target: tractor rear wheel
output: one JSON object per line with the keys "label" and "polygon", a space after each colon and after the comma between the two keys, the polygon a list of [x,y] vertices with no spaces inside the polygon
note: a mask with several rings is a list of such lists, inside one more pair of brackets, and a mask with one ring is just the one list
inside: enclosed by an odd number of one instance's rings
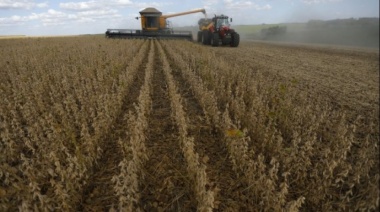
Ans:
{"label": "tractor rear wheel", "polygon": [[202,31],[198,31],[197,36],[197,42],[202,42]]}
{"label": "tractor rear wheel", "polygon": [[212,36],[211,40],[211,44],[214,48],[215,47],[219,46],[219,34],[217,33],[213,33]]}
{"label": "tractor rear wheel", "polygon": [[210,34],[208,30],[203,30],[202,33],[202,43],[205,45],[209,45],[210,43]]}
{"label": "tractor rear wheel", "polygon": [[237,33],[233,33],[232,35],[231,46],[233,47],[237,47],[239,45],[240,39],[240,35]]}

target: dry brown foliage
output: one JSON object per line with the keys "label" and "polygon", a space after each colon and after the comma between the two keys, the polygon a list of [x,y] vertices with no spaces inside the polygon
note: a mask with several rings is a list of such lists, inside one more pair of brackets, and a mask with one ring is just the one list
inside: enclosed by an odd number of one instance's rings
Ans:
{"label": "dry brown foliage", "polygon": [[[150,132],[149,120],[152,116],[154,73],[161,69],[166,78],[154,88],[166,90],[171,103],[161,108],[170,108],[170,116],[163,118],[162,122],[173,122],[176,127],[166,132],[178,141],[178,146],[170,151],[182,153],[185,169],[172,177],[183,176],[183,185],[171,185],[169,178],[166,184],[179,193],[166,204],[179,204],[181,196],[198,205],[177,205],[185,211],[191,210],[208,211],[215,210],[284,211],[374,211],[379,209],[379,91],[374,86],[378,84],[379,72],[378,52],[249,43],[245,43],[239,48],[212,48],[185,41],[129,40],[109,40],[99,37],[67,37],[53,38],[0,39],[0,198],[0,211],[27,210],[46,211],[57,210],[72,211],[81,209],[85,196],[86,187],[97,187],[89,179],[105,164],[101,158],[108,146],[107,139],[121,149],[118,162],[103,169],[118,170],[111,176],[113,193],[109,205],[103,207],[109,210],[143,211],[148,203],[164,210],[164,200],[142,197],[142,189],[148,189],[144,183],[144,174],[157,175],[168,170],[157,169],[153,174],[143,168],[149,165],[146,143],[156,141],[147,139]],[[219,176],[227,174],[214,169],[208,162],[209,156],[220,154],[232,164],[230,171],[236,182],[231,187],[229,199],[218,199],[218,186],[223,184]],[[205,119],[208,137],[198,141],[189,132],[191,120],[199,119],[188,112],[188,104],[199,104],[199,112]],[[202,158],[197,151],[199,142],[218,142],[227,153],[214,152],[210,149],[202,150]],[[124,108],[125,102],[133,90],[139,91],[138,98],[130,100],[136,103]],[[114,123],[121,114],[128,124],[116,128]],[[131,86],[138,76],[143,76],[141,88]],[[125,131],[115,139],[116,131]],[[332,57],[336,62],[330,65],[324,61],[330,62]],[[169,159],[172,152],[165,152]]]}

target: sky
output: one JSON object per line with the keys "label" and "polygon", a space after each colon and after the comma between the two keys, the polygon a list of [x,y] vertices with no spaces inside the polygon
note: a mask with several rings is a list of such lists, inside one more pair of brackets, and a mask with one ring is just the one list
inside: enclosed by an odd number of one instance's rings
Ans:
{"label": "sky", "polygon": [[[153,7],[165,14],[169,14],[202,8],[206,9],[208,16],[223,14],[233,18],[232,25],[269,24],[304,22],[311,20],[325,20],[366,17],[379,17],[379,0],[140,0],[82,0],[78,1],[70,0],[0,0],[0,35],[25,35],[29,36],[46,35],[68,35],[104,33],[108,29],[141,29],[140,21],[135,19],[144,8]],[[202,12],[188,15],[169,18],[173,26],[197,26],[198,19],[204,17]]]}

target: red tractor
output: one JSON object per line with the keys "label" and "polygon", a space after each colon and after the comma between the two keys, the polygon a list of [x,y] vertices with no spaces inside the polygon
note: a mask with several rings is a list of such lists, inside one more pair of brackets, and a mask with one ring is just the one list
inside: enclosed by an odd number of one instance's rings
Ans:
{"label": "red tractor", "polygon": [[221,45],[219,44],[225,45],[229,45],[232,47],[238,47],[240,40],[240,36],[235,30],[230,28],[230,22],[232,22],[232,17],[230,20],[228,16],[221,15],[219,16],[214,15],[216,16],[211,19],[205,19],[203,18],[198,21],[200,31],[198,31],[198,37],[196,41],[201,42],[205,45],[211,45],[215,47]]}

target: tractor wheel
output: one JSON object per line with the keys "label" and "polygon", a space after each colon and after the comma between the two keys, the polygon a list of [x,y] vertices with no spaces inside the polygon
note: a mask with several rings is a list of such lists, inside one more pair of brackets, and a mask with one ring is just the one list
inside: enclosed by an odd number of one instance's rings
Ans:
{"label": "tractor wheel", "polygon": [[237,33],[233,33],[232,35],[231,46],[233,47],[237,47],[239,45],[240,39],[240,35]]}
{"label": "tractor wheel", "polygon": [[197,36],[197,42],[202,42],[202,31],[198,31]]}
{"label": "tractor wheel", "polygon": [[202,33],[202,43],[205,45],[209,45],[210,43],[210,34],[208,30],[203,30]]}
{"label": "tractor wheel", "polygon": [[211,40],[211,44],[214,48],[215,47],[219,46],[219,34],[217,33],[213,33],[212,36]]}

